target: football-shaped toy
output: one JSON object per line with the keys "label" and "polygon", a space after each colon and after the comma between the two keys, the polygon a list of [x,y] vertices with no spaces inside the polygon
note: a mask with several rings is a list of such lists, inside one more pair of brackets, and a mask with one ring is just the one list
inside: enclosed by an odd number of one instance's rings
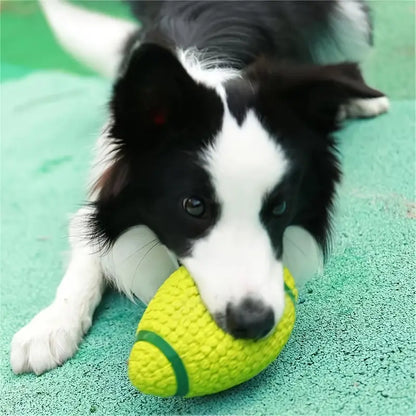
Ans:
{"label": "football-shaped toy", "polygon": [[295,322],[295,305],[298,295],[293,278],[287,269],[284,270],[285,293],[285,306],[283,315],[274,332],[266,338],[258,340],[236,339],[218,327],[203,303],[193,280],[185,268],[181,267],[165,281],[149,304],[139,324],[134,345],[129,358],[128,375],[133,385],[143,393],[164,397],[169,396],[178,396],[193,397],[215,393],[237,385],[255,376],[265,368],[277,357],[289,338]]}

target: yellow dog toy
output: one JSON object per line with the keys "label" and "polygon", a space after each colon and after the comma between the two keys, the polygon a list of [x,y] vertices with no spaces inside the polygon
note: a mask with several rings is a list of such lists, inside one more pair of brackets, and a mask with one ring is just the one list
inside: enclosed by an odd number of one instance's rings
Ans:
{"label": "yellow dog toy", "polygon": [[286,289],[284,313],[274,332],[269,337],[259,340],[235,339],[218,327],[201,300],[196,285],[185,268],[180,266],[164,283],[148,306],[139,324],[134,345],[129,358],[128,375],[133,385],[143,393],[164,397],[169,396],[178,396],[193,397],[215,393],[237,385],[255,376],[270,364],[278,355],[290,337],[295,321],[295,305],[298,295],[293,278],[286,268],[284,272],[285,289]]}

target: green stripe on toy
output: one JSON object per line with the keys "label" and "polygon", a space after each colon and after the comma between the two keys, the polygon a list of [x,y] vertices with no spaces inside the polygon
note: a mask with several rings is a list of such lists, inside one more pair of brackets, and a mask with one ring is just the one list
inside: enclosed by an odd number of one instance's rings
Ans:
{"label": "green stripe on toy", "polygon": [[201,300],[195,283],[185,268],[180,266],[164,283],[148,306],[140,322],[137,333],[137,340],[132,349],[129,360],[128,375],[133,385],[144,393],[164,397],[178,395],[189,397],[200,396],[215,393],[237,385],[253,377],[265,368],[277,357],[289,338],[295,322],[295,305],[298,294],[293,278],[287,269],[284,270],[285,293],[285,306],[283,315],[274,332],[268,338],[256,340],[235,339],[218,327]]}
{"label": "green stripe on toy", "polygon": [[285,293],[289,295],[294,305],[295,304],[296,306],[297,300],[297,294],[295,294],[289,286],[288,286],[285,281],[284,285],[285,291]]}
{"label": "green stripe on toy", "polygon": [[145,341],[150,343],[157,347],[165,356],[169,361],[174,371],[176,379],[177,385],[177,390],[175,395],[180,396],[184,396],[188,393],[189,389],[188,375],[181,359],[174,349],[165,340],[155,333],[150,331],[143,330],[138,332],[136,339],[136,341]]}

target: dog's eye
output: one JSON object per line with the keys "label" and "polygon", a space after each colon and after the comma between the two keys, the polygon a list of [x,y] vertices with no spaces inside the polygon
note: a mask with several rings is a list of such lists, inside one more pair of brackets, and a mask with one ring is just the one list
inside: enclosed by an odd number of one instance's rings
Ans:
{"label": "dog's eye", "polygon": [[190,215],[196,217],[200,217],[204,214],[205,210],[205,206],[202,200],[196,197],[188,197],[183,200],[183,207],[186,212]]}
{"label": "dog's eye", "polygon": [[276,217],[283,215],[286,210],[287,206],[286,201],[283,201],[278,204],[274,205],[272,209],[272,215]]}

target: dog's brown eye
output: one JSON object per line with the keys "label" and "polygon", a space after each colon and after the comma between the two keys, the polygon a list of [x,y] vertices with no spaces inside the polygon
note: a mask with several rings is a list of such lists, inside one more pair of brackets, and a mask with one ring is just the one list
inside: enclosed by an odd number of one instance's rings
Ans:
{"label": "dog's brown eye", "polygon": [[287,206],[286,201],[283,201],[278,204],[272,207],[272,215],[277,217],[283,215],[286,210]]}
{"label": "dog's brown eye", "polygon": [[196,197],[188,197],[183,200],[183,207],[188,214],[195,217],[200,217],[204,214],[205,210],[205,206],[202,200]]}

